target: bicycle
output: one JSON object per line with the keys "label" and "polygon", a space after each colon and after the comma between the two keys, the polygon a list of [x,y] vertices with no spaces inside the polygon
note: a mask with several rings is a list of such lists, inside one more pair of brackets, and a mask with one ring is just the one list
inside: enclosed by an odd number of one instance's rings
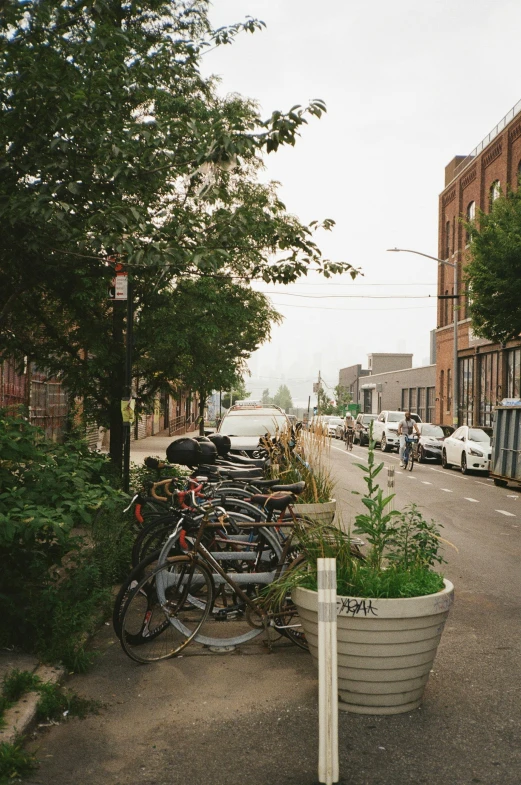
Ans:
{"label": "bicycle", "polygon": [[404,468],[407,470],[412,471],[415,459],[414,447],[417,442],[417,438],[413,436],[409,436],[405,435],[405,448],[403,454],[403,458]]}
{"label": "bicycle", "polygon": [[[275,609],[265,610],[261,603],[261,591],[285,570],[303,568],[305,557],[295,557],[293,536],[299,525],[307,523],[298,519],[291,507],[296,500],[292,493],[279,493],[264,499],[270,520],[243,524],[244,534],[227,534],[225,514],[216,522],[212,522],[209,516],[217,510],[213,504],[206,505],[201,522],[190,521],[180,522],[163,547],[155,571],[143,576],[132,590],[121,613],[117,618],[121,644],[126,654],[137,662],[145,663],[174,656],[193,640],[205,646],[222,648],[233,647],[250,641],[264,631],[285,636],[301,647],[308,649],[297,612],[289,596],[285,597]],[[203,539],[208,528],[219,528],[209,550]],[[281,526],[291,529],[282,546],[273,529],[280,534]],[[353,555],[363,558],[357,546],[353,545]],[[289,507],[291,518],[284,517]],[[274,512],[279,512],[279,517],[273,521]]]}
{"label": "bicycle", "polygon": [[353,445],[354,431],[352,428],[347,428],[346,431],[345,439],[346,443],[346,448],[349,452],[353,449]]}

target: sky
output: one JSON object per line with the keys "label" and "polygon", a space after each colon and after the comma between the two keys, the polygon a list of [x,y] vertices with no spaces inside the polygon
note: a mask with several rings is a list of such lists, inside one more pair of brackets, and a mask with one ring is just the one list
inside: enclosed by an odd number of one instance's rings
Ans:
{"label": "sky", "polygon": [[246,386],[255,398],[267,387],[273,395],[281,384],[287,384],[296,404],[306,405],[319,372],[328,388],[336,386],[340,368],[359,363],[366,367],[369,352],[412,352],[414,367],[429,363],[429,332],[436,327],[436,262],[417,255],[387,252],[388,247],[406,248],[438,256],[438,197],[444,186],[444,169],[455,155],[468,155],[521,97],[521,70],[519,64],[519,31],[521,27],[521,3],[517,0],[373,0],[355,3],[345,0],[214,0],[210,16],[215,27],[240,21],[251,15],[267,24],[262,32],[240,35],[233,45],[220,47],[204,55],[205,73],[219,75],[221,94],[238,93],[257,100],[263,116],[318,98],[325,100],[328,111],[320,120],[312,118],[295,145],[266,156],[264,178],[280,182],[279,193],[288,210],[305,222],[331,217],[337,224],[331,232],[320,231],[315,237],[326,259],[349,262],[364,273],[353,282],[348,274],[328,280],[313,274],[288,287],[260,284],[254,286],[268,294],[284,320],[272,329],[272,338],[251,356]]}

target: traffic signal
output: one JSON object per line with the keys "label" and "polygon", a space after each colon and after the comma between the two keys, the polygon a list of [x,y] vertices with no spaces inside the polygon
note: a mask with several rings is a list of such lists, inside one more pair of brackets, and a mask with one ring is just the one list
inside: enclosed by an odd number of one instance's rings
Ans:
{"label": "traffic signal", "polygon": [[318,413],[318,407],[316,406],[314,407],[313,408],[313,415],[317,415]]}

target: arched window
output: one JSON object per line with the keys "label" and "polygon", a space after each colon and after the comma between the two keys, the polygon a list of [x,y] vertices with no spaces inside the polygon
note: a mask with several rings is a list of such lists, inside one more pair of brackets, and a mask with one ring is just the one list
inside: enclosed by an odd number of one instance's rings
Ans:
{"label": "arched window", "polygon": [[448,289],[445,290],[444,307],[444,316],[443,323],[445,327],[449,322],[448,318],[449,300],[449,294]]}
{"label": "arched window", "polygon": [[446,221],[445,234],[445,259],[448,259],[450,255],[450,235],[451,225],[450,221]]}
{"label": "arched window", "polygon": [[491,209],[494,201],[500,196],[500,180],[495,180],[491,185],[489,189],[489,209]]}
{"label": "arched window", "polygon": [[[471,201],[467,206],[466,215],[466,219],[467,223],[471,223],[475,220],[476,208],[475,202]],[[468,229],[466,229],[466,233],[465,237],[466,244],[468,244],[470,240],[470,235]]]}
{"label": "arched window", "polygon": [[521,185],[521,160],[520,160],[517,167],[517,185]]}

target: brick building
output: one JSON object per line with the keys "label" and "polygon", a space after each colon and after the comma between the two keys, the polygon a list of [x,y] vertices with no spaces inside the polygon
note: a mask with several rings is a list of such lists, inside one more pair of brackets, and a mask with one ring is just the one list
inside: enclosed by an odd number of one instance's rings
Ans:
{"label": "brick building", "polygon": [[[456,413],[459,424],[491,425],[493,408],[503,397],[518,397],[521,393],[521,340],[516,340],[502,346],[477,338],[473,333],[468,315],[469,291],[464,278],[465,259],[468,237],[460,218],[472,220],[479,209],[487,213],[499,193],[516,187],[521,169],[521,102],[520,100],[468,156],[456,156],[445,168],[445,187],[439,197],[439,258],[457,265],[457,292],[454,291],[454,268],[444,264],[438,265],[438,302],[436,344],[436,422],[451,424]],[[454,339],[453,295],[458,296],[458,313],[457,328],[459,400],[456,412],[452,398],[452,386]]]}

